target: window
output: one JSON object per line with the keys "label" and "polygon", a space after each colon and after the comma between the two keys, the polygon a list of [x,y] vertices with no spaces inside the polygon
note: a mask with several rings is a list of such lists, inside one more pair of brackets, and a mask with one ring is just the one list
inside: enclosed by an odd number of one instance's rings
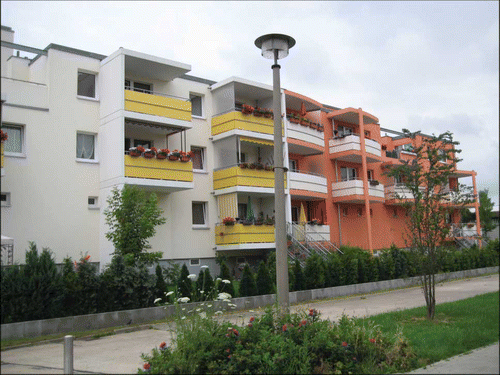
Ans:
{"label": "window", "polygon": [[393,217],[396,217],[394,218],[398,217],[397,209],[395,207],[393,210]]}
{"label": "window", "polygon": [[91,73],[78,72],[78,76],[77,95],[79,96],[92,98],[96,98],[96,75]]}
{"label": "window", "polygon": [[239,163],[245,163],[246,161],[246,154],[244,153],[240,153]]}
{"label": "window", "polygon": [[438,149],[438,152],[439,158],[442,162],[446,162],[448,157],[447,153],[446,151],[442,149]]}
{"label": "window", "polygon": [[147,83],[136,82],[131,80],[126,79],[125,82],[125,89],[127,90],[131,90],[139,92],[148,93],[152,93],[152,85]]}
{"label": "window", "polygon": [[192,159],[193,165],[193,170],[205,171],[206,170],[205,163],[205,148],[199,147],[191,146],[191,150],[193,153]]}
{"label": "window", "polygon": [[207,211],[206,207],[207,203],[205,202],[192,202],[192,223],[196,228],[196,226],[201,227],[201,226],[206,227],[207,225]]}
{"label": "window", "polygon": [[402,151],[414,153],[414,148],[412,144],[405,144],[398,147],[402,150]]}
{"label": "window", "polygon": [[349,127],[342,126],[338,126],[337,129],[339,133],[339,135],[343,135],[345,136],[353,134],[353,129]]}
{"label": "window", "polygon": [[76,159],[80,159],[96,160],[95,153],[95,141],[96,135],[94,134],[83,133],[77,132],[77,136]]}
{"label": "window", "polygon": [[341,180],[344,181],[354,180],[357,179],[357,172],[355,168],[341,167]]}
{"label": "window", "polygon": [[0,198],[0,206],[5,206],[7,207],[11,205],[11,194],[8,192],[4,193],[1,193]]}
{"label": "window", "polygon": [[133,141],[134,147],[142,146],[146,149],[150,148],[153,146],[153,142],[149,140],[142,140],[134,139],[134,143]]}
{"label": "window", "polygon": [[245,219],[247,215],[247,204],[245,203],[238,203],[238,218],[241,219]]}
{"label": "window", "polygon": [[93,196],[89,196],[88,199],[88,208],[91,209],[98,209],[98,197]]}
{"label": "window", "polygon": [[370,216],[373,216],[373,211],[370,207]]}
{"label": "window", "polygon": [[348,207],[346,207],[342,209],[343,216],[348,216]]}
{"label": "window", "polygon": [[192,258],[194,259],[190,259],[190,266],[198,266],[200,265],[200,261],[199,258]]}
{"label": "window", "polygon": [[370,131],[364,131],[364,134],[367,139],[370,139],[371,138],[371,134]]}
{"label": "window", "polygon": [[373,170],[368,170],[367,172],[367,176],[368,180],[374,180],[374,175]]}
{"label": "window", "polygon": [[192,107],[192,115],[198,117],[203,117],[202,96],[194,94],[190,94],[190,99]]}
{"label": "window", "polygon": [[358,217],[361,217],[362,215],[362,208],[358,208]]}
{"label": "window", "polygon": [[290,171],[294,172],[297,171],[298,171],[298,161],[296,160],[290,159],[289,162]]}
{"label": "window", "polygon": [[6,125],[2,125],[2,130],[8,135],[8,139],[4,143],[4,150],[7,156],[9,154],[22,154],[24,151],[24,127],[19,125]]}

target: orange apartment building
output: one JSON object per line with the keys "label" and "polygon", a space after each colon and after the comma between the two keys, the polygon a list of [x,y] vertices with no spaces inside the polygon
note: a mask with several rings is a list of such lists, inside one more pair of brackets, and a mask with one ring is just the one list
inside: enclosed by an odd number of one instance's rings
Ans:
{"label": "orange apartment building", "polygon": [[[343,245],[360,247],[370,251],[388,248],[393,244],[401,248],[405,248],[405,210],[402,206],[403,199],[396,199],[395,191],[401,197],[412,198],[411,193],[401,184],[384,174],[385,169],[404,160],[411,160],[416,156],[412,151],[412,141],[401,133],[382,128],[377,117],[360,109],[350,108],[341,109],[321,104],[310,98],[285,90],[287,105],[287,117],[301,117],[319,123],[324,133],[324,146],[320,147],[288,136],[290,169],[326,177],[328,190],[326,194],[290,189],[292,212],[292,221],[298,221],[298,213],[301,205],[305,206],[307,219],[328,225],[330,230],[330,241],[338,246]],[[451,195],[458,186],[458,179],[471,178],[475,197],[477,195],[476,172],[457,169],[450,179],[448,189]],[[460,207],[455,207],[448,221],[456,228],[460,228]],[[475,233],[470,233],[468,237],[480,236],[480,222],[477,214]],[[289,108],[287,104],[296,101],[301,101],[301,111]],[[418,146],[425,135],[417,135],[414,146]],[[478,199],[469,207],[475,207],[478,213]],[[458,234],[455,230],[455,236],[465,236]]]}

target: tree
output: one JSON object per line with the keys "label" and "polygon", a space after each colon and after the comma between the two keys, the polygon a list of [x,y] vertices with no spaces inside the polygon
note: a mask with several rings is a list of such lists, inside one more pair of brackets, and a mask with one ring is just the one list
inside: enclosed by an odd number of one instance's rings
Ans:
{"label": "tree", "polygon": [[[404,135],[411,139],[414,147],[413,152],[417,155],[411,160],[402,160],[402,164],[395,166],[386,173],[388,176],[399,177],[407,190],[414,198],[404,203],[408,215],[407,226],[407,245],[410,250],[422,255],[416,259],[421,259],[421,278],[427,309],[427,319],[433,319],[435,314],[435,275],[439,270],[439,253],[450,230],[445,224],[453,208],[463,206],[471,201],[470,192],[460,185],[453,191],[449,190],[450,178],[456,167],[456,163],[460,161],[456,156],[461,150],[455,149],[459,142],[453,141],[452,133],[448,132],[432,137],[422,136],[404,129]],[[404,198],[396,194],[397,199]]]}
{"label": "tree", "polygon": [[256,284],[257,289],[257,293],[260,295],[271,294],[273,291],[273,283],[270,275],[269,270],[265,262],[261,261],[258,268]]}
{"label": "tree", "polygon": [[243,270],[242,278],[240,284],[240,288],[239,293],[241,297],[252,296],[257,295],[257,289],[255,279],[253,274],[248,264],[245,264],[245,266]]}
{"label": "tree", "polygon": [[184,263],[181,269],[178,281],[177,282],[177,288],[179,295],[179,297],[187,297],[191,299],[192,298],[192,294],[193,286],[191,279],[189,277],[189,271],[185,263]]}
{"label": "tree", "polygon": [[497,226],[493,220],[492,213],[493,207],[493,203],[488,196],[488,189],[479,192],[479,201],[480,205],[479,210],[480,221],[484,236],[486,237],[488,232],[492,231]]}
{"label": "tree", "polygon": [[302,268],[298,259],[296,257],[295,259],[292,268],[293,268],[294,280],[292,291],[299,291],[304,289],[304,277],[303,273]]}
{"label": "tree", "polygon": [[160,298],[164,299],[165,297],[165,293],[167,290],[167,285],[164,277],[162,268],[158,263],[155,270],[156,275],[156,279],[155,290],[154,295],[155,293],[155,298]]}
{"label": "tree", "polygon": [[162,252],[157,252],[149,253],[145,251],[151,247],[148,243],[148,239],[154,236],[156,232],[156,226],[166,223],[165,218],[161,217],[162,213],[161,209],[157,207],[157,198],[154,193],[147,197],[144,191],[134,186],[125,185],[122,190],[114,189],[111,196],[107,199],[108,207],[104,212],[106,217],[106,223],[109,227],[110,231],[106,233],[106,238],[114,243],[115,251],[115,255],[123,256],[127,265],[135,265],[139,263],[150,264],[158,261],[162,257]]}
{"label": "tree", "polygon": [[220,263],[220,271],[219,278],[222,280],[226,280],[230,281],[230,283],[226,283],[221,281],[218,285],[218,292],[224,292],[229,294],[233,297],[235,297],[235,292],[233,280],[230,270],[225,260],[221,259],[219,265]]}

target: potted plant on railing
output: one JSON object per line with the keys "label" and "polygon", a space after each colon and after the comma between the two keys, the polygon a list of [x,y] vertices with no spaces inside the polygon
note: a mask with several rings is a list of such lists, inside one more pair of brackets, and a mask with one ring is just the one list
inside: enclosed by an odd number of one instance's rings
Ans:
{"label": "potted plant on railing", "polygon": [[187,152],[181,151],[180,154],[180,160],[183,162],[187,162],[191,160],[193,153],[192,151]]}
{"label": "potted plant on railing", "polygon": [[268,164],[266,164],[264,168],[266,171],[273,171],[273,166]]}
{"label": "potted plant on railing", "polygon": [[268,217],[267,217],[264,222],[264,224],[270,226],[274,225],[274,223],[273,219],[272,219]]}
{"label": "potted plant on railing", "polygon": [[467,226],[467,228],[470,228],[468,229],[473,228],[474,224],[472,223],[468,223]]}
{"label": "potted plant on railing", "polygon": [[317,126],[317,130],[321,132],[324,132],[324,126],[320,123],[318,123]]}
{"label": "potted plant on railing", "polygon": [[250,163],[248,166],[249,169],[256,169],[257,164],[255,163]]}
{"label": "potted plant on railing", "polygon": [[236,221],[234,218],[230,217],[227,217],[223,219],[223,224],[226,226],[234,226],[234,225]]}
{"label": "potted plant on railing", "polygon": [[300,119],[300,124],[304,126],[309,126],[310,120],[306,118],[302,117]]}
{"label": "potted plant on railing", "polygon": [[264,224],[264,217],[263,212],[260,212],[258,218],[255,220],[254,225],[259,226],[260,226]]}
{"label": "potted plant on railing", "polygon": [[255,169],[258,170],[262,170],[264,169],[264,165],[261,163],[259,162],[255,164]]}
{"label": "potted plant on railing", "polygon": [[178,160],[180,156],[180,152],[176,149],[172,151],[168,157],[169,160],[174,161]]}
{"label": "potted plant on railing", "polygon": [[240,163],[239,166],[241,169],[247,169],[249,167],[248,163]]}
{"label": "potted plant on railing", "polygon": [[316,123],[311,121],[309,124],[309,127],[313,129],[317,129],[317,125]]}
{"label": "potted plant on railing", "polygon": [[377,180],[370,180],[369,182],[371,186],[375,186],[379,185],[379,181]]}
{"label": "potted plant on railing", "polygon": [[253,112],[253,115],[258,117],[262,117],[263,115],[263,109],[258,107],[256,107]]}
{"label": "potted plant on railing", "polygon": [[150,159],[155,157],[157,149],[153,147],[149,149],[145,149],[145,150],[143,154],[144,158]]}
{"label": "potted plant on railing", "polygon": [[141,156],[141,152],[142,153],[139,149],[140,148],[138,147],[142,148],[144,150],[141,146],[137,147],[133,147],[129,148],[129,155],[132,157],[137,157]]}
{"label": "potted plant on railing", "polygon": [[161,149],[157,152],[156,157],[157,159],[161,159],[162,160],[167,158],[169,153],[170,153],[170,150],[166,149]]}
{"label": "potted plant on railing", "polygon": [[294,123],[296,124],[300,122],[300,117],[297,115],[292,113],[290,117],[290,122]]}
{"label": "potted plant on railing", "polygon": [[6,141],[8,139],[8,135],[7,133],[2,131],[1,129],[0,132],[0,140],[2,143]]}
{"label": "potted plant on railing", "polygon": [[242,113],[245,114],[252,114],[254,111],[254,107],[251,106],[246,104],[243,104],[242,107]]}
{"label": "potted plant on railing", "polygon": [[267,118],[273,118],[273,111],[268,109],[265,109],[264,112],[264,117]]}

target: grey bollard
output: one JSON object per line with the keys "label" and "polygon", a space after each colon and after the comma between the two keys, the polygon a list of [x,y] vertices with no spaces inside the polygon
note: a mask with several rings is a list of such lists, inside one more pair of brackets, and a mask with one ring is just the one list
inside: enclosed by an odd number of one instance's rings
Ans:
{"label": "grey bollard", "polygon": [[74,337],[70,335],[68,335],[64,337],[64,373],[67,374],[73,374],[73,341]]}

